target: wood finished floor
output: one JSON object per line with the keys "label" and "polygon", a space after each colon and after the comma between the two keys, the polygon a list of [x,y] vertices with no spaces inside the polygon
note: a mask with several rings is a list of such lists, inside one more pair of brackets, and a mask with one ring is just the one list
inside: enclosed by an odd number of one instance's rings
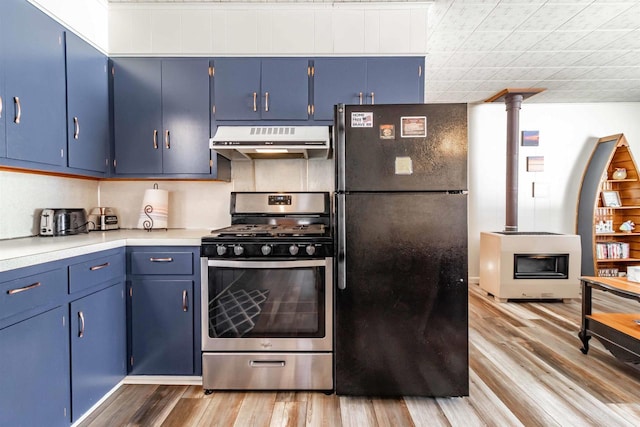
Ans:
{"label": "wood finished floor", "polygon": [[[581,343],[577,337],[580,321],[580,301],[562,302],[519,302],[499,303],[484,294],[477,285],[469,285],[470,396],[462,398],[415,398],[393,399],[357,398],[306,392],[216,392],[206,397],[200,386],[123,385],[80,426],[171,426],[180,427],[203,426],[328,426],[390,426],[636,426],[640,425],[640,370],[619,362],[594,338],[590,342],[589,355],[583,355],[579,350]],[[594,291],[594,311],[623,312],[640,312],[638,303],[618,298],[602,292]]]}

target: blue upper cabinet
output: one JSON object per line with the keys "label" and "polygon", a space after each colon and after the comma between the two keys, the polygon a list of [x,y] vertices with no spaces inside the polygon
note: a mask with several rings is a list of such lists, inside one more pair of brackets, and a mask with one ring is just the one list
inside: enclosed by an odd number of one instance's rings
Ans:
{"label": "blue upper cabinet", "polygon": [[262,120],[307,120],[309,116],[309,61],[305,58],[275,58],[273,59],[263,59],[261,64]]}
{"label": "blue upper cabinet", "polygon": [[421,103],[424,99],[424,79],[423,75],[424,65],[424,57],[381,57],[379,58],[318,58],[314,60],[313,94],[314,92],[314,120],[333,120],[333,106],[338,103],[357,104]]}
{"label": "blue upper cabinet", "polygon": [[389,58],[367,58],[367,90],[365,98],[367,104],[415,103],[420,103],[424,101],[423,85],[424,58],[409,57]]}
{"label": "blue upper cabinet", "polygon": [[67,111],[68,167],[104,174],[107,170],[108,158],[109,127],[108,116],[109,98],[108,77],[107,73],[108,61],[107,57],[74,34],[67,31],[66,35]]}
{"label": "blue upper cabinet", "polygon": [[113,92],[115,159],[116,163],[115,170],[118,175],[171,176],[211,176],[211,154],[207,144],[210,131],[209,100],[209,59],[196,58],[157,59],[153,58],[119,58],[113,60]]}
{"label": "blue upper cabinet", "polygon": [[6,158],[59,166],[65,165],[66,130],[65,123],[65,80],[64,29],[53,20],[24,0],[3,0],[0,12],[2,16],[2,25],[0,29],[0,42],[2,46],[5,86],[3,101],[3,114],[6,118]]}
{"label": "blue upper cabinet", "polygon": [[168,59],[162,61],[162,104],[163,126],[163,174],[210,174],[210,151],[208,147],[209,132],[209,59],[195,58],[180,59]]}
{"label": "blue upper cabinet", "polygon": [[215,111],[215,117],[216,121],[229,120],[259,120],[261,116],[261,91],[260,86],[261,60],[253,58],[220,58],[213,61],[214,71],[213,79]]}
{"label": "blue upper cabinet", "polygon": [[305,58],[217,58],[213,60],[214,68],[214,91],[215,119],[219,121],[242,120],[307,120],[309,116],[309,61]]}
{"label": "blue upper cabinet", "polygon": [[366,77],[367,63],[365,58],[319,58],[314,60],[314,120],[333,120],[333,106],[340,103],[349,104],[363,104],[366,90]]}
{"label": "blue upper cabinet", "polygon": [[162,174],[162,116],[161,59],[121,58],[113,61],[113,106],[114,120],[115,170],[118,174]]}

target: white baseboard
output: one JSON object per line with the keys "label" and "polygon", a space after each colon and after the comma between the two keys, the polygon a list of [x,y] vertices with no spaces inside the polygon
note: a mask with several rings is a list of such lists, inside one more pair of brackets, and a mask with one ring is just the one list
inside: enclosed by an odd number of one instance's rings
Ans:
{"label": "white baseboard", "polygon": [[479,285],[480,279],[479,281],[479,277],[468,277],[468,283],[470,284]]}
{"label": "white baseboard", "polygon": [[126,384],[150,384],[173,385],[202,385],[202,376],[178,376],[156,375],[157,376],[149,375],[131,375],[124,378],[123,383]]}
{"label": "white baseboard", "polygon": [[125,380],[122,380],[115,386],[109,391],[98,401],[88,410],[79,418],[73,423],[72,422],[71,427],[75,427],[84,421],[88,416],[111,396],[117,389],[121,387]]}

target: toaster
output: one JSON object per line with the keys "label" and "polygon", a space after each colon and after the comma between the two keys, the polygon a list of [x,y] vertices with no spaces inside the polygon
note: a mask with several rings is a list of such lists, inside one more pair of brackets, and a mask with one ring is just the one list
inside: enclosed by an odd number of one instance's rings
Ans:
{"label": "toaster", "polygon": [[40,221],[39,236],[54,236],[73,235],[81,233],[87,233],[87,227],[86,210],[79,208],[47,208],[42,210],[40,217]]}

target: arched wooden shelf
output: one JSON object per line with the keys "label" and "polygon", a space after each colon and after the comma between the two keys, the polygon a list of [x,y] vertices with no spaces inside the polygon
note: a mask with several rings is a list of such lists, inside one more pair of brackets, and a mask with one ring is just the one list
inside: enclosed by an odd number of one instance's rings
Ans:
{"label": "arched wooden shelf", "polygon": [[[577,211],[577,234],[581,235],[582,253],[581,275],[586,276],[602,276],[625,272],[628,265],[640,265],[640,183],[638,169],[626,139],[622,133],[598,139],[583,175]],[[621,206],[609,207],[603,206],[602,191],[617,191],[621,202]],[[633,232],[622,232],[619,225],[629,220],[638,225]],[[612,179],[614,171],[619,168],[627,169],[626,179]],[[628,255],[621,259],[619,251],[623,245],[628,245]],[[608,258],[607,248],[615,249],[614,258]],[[607,221],[611,226],[606,229]]]}

